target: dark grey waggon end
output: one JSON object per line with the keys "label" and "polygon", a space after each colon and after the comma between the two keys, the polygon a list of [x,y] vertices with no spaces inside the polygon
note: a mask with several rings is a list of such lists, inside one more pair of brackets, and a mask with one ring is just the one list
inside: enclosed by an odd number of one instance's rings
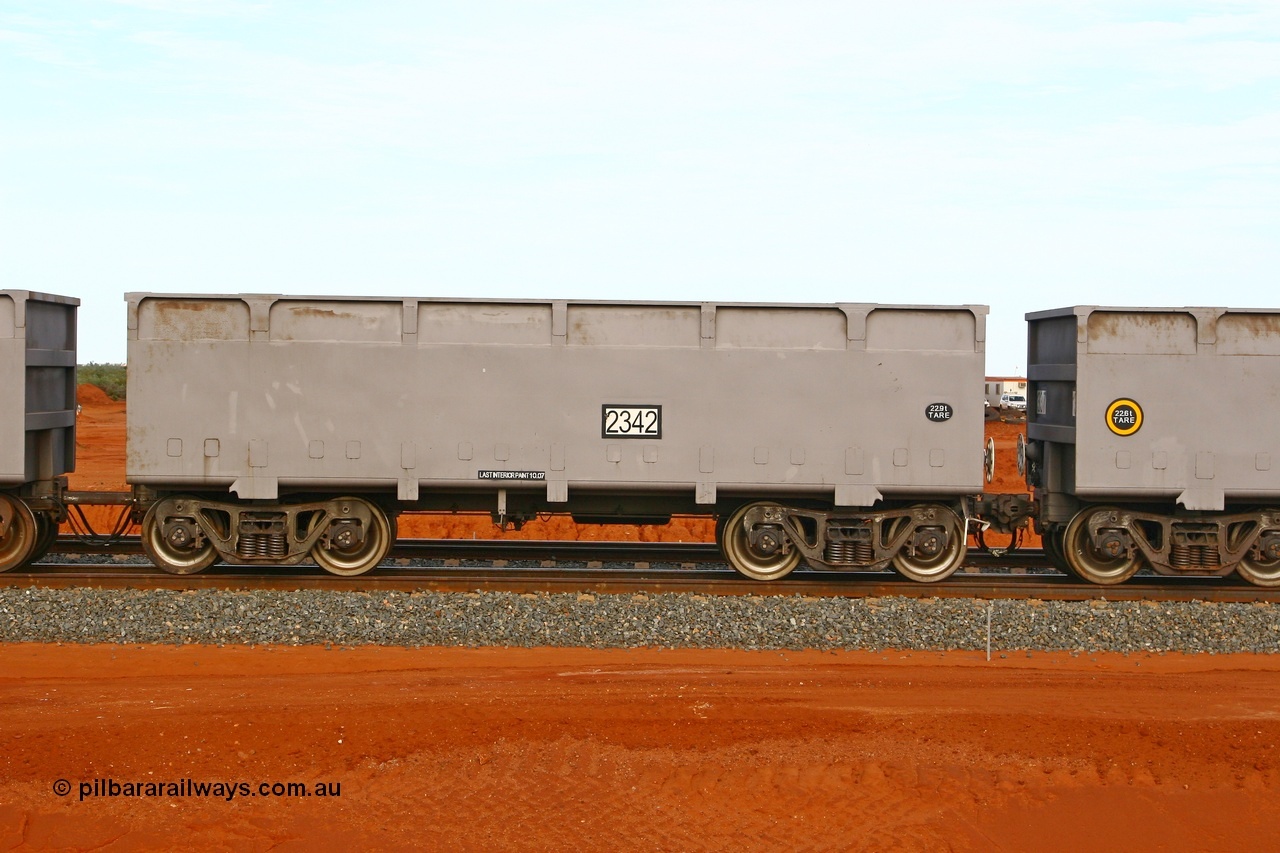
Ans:
{"label": "dark grey waggon end", "polygon": [[405,510],[488,511],[501,524],[518,525],[540,513],[567,512],[581,522],[661,522],[676,514],[716,515],[724,554],[739,572],[762,581],[783,577],[801,562],[826,570],[893,568],[918,581],[941,580],[960,566],[984,479],[983,414],[978,394],[984,375],[986,306],[736,304],[128,293],[128,478],[140,500],[144,544],[155,563],[176,574],[198,571],[214,562],[290,564],[310,557],[330,572],[357,575],[379,564],[395,537],[396,516]]}

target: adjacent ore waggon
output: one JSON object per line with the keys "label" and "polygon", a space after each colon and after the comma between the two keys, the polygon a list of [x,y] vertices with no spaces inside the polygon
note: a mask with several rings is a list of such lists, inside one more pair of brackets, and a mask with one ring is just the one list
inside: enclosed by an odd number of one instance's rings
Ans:
{"label": "adjacent ore waggon", "polygon": [[63,511],[60,497],[66,487],[66,473],[75,469],[75,438],[76,299],[22,290],[0,290],[0,389],[4,389],[0,413],[0,572],[40,559],[54,542]]}
{"label": "adjacent ore waggon", "polygon": [[663,522],[675,514],[716,515],[723,554],[739,572],[762,581],[782,578],[800,563],[827,570],[892,568],[921,582],[945,578],[964,560],[968,535],[983,507],[983,383],[986,308],[982,306],[807,305],[133,294],[128,294],[128,475],[141,511],[143,545],[156,564],[173,573],[195,573],[215,562],[289,564],[310,558],[332,573],[355,576],[379,564],[396,536],[396,516],[403,511],[489,511],[500,524],[517,526],[541,513],[569,513],[579,522]]}
{"label": "adjacent ore waggon", "polygon": [[1233,572],[1260,586],[1280,586],[1280,321],[1280,310],[1241,310],[1218,308],[1106,308],[1087,306],[1028,314],[1028,444],[1019,448],[1019,461],[1038,504],[1037,526],[1047,552],[1060,569],[1099,584],[1122,583],[1145,565],[1164,575],[1226,575]]}

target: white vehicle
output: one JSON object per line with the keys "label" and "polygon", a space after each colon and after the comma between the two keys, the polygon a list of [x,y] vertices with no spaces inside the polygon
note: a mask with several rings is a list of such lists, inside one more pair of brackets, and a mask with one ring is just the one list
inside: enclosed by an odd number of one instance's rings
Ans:
{"label": "white vehicle", "polygon": [[1025,411],[1027,406],[1025,395],[1004,393],[1001,397],[1000,404],[1001,409],[1013,409]]}

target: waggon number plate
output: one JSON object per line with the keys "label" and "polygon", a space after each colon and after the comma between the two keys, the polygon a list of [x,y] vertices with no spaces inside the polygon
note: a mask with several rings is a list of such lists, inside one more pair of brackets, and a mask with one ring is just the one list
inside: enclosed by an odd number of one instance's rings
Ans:
{"label": "waggon number plate", "polygon": [[625,405],[605,404],[602,408],[602,438],[639,438],[658,439],[662,438],[661,406],[643,405]]}

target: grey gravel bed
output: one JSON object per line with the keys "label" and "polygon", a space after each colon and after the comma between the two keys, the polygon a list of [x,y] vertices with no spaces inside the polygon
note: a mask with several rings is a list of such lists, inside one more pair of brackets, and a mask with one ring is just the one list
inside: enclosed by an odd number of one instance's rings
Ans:
{"label": "grey gravel bed", "polygon": [[860,599],[783,596],[622,595],[475,593],[470,594],[304,591],[172,591],[0,588],[0,642],[392,645],[397,646],[466,646],[663,647],[672,648],[985,650],[990,617],[990,640],[993,651],[1028,650],[1243,652],[1280,652],[1280,609],[1269,604],[997,601],[899,598]]}

